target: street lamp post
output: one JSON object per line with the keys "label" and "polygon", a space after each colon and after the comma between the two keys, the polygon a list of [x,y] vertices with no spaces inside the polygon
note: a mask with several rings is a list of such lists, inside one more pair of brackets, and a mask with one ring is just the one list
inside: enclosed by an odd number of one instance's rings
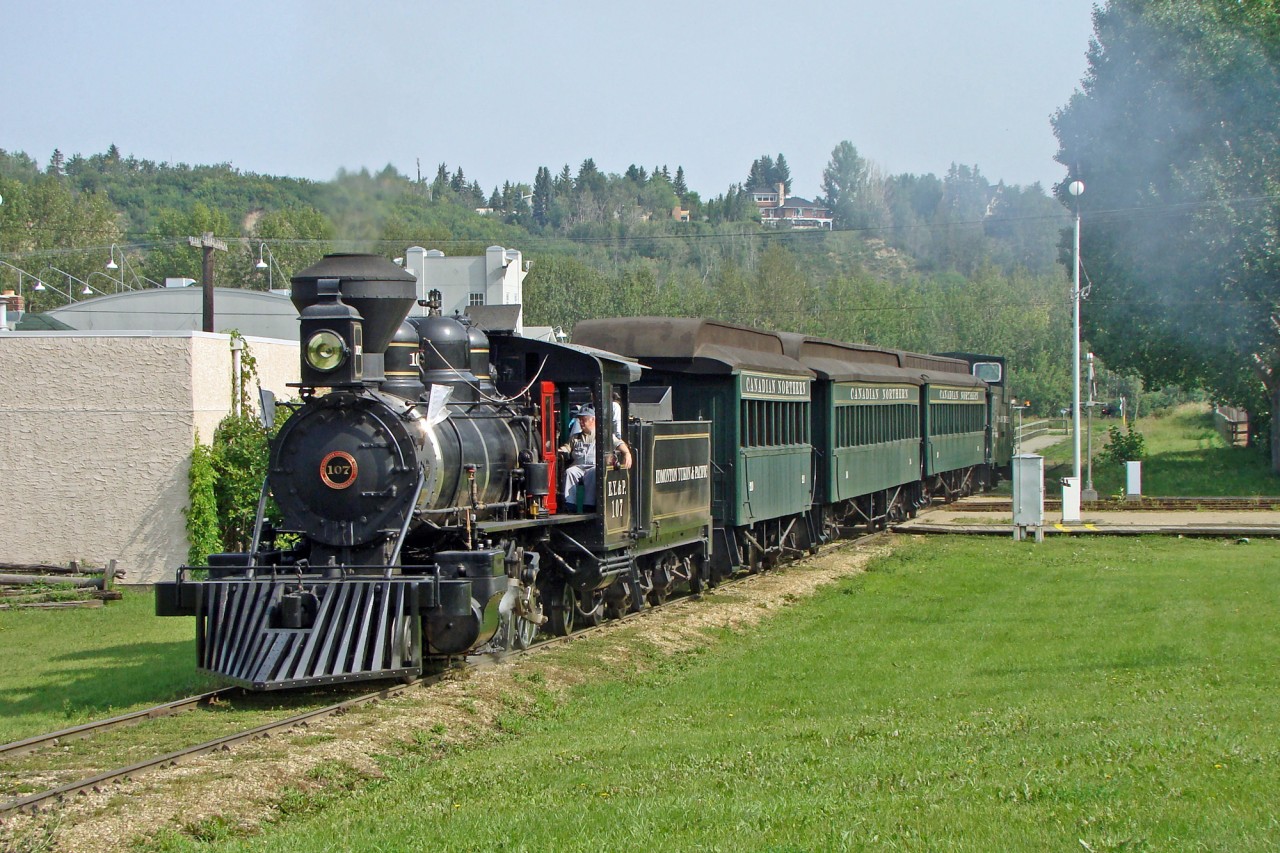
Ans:
{"label": "street lamp post", "polygon": [[1085,191],[1084,183],[1079,180],[1072,180],[1067,187],[1068,193],[1076,199],[1076,208],[1074,224],[1074,246],[1072,295],[1073,317],[1072,357],[1073,393],[1073,475],[1078,486],[1080,481],[1082,452],[1081,443],[1080,332],[1080,304],[1081,300],[1080,279],[1080,225],[1079,196]]}
{"label": "street lamp post", "polygon": [[1094,359],[1094,353],[1086,353],[1088,393],[1089,398],[1087,404],[1088,413],[1087,420],[1087,459],[1085,487],[1081,494],[1082,501],[1097,501],[1097,493],[1094,489],[1092,477],[1092,419],[1095,402],[1094,388],[1095,384]]}
{"label": "street lamp post", "polygon": [[1018,404],[1015,397],[1015,403],[1010,407],[1017,412],[1018,419],[1015,433],[1014,448],[1014,455],[1018,455],[1021,451],[1022,429],[1022,413],[1028,406]]}
{"label": "street lamp post", "polygon": [[[51,265],[45,268],[51,270],[67,278],[67,288],[66,292],[58,290],[58,293],[67,297],[69,306],[75,300],[72,294],[73,288],[72,281],[83,286],[79,293],[83,296],[90,296],[96,292],[100,295],[105,295],[104,292],[93,287],[85,280],[77,277],[72,274],[54,266]],[[95,274],[109,278],[103,273],[94,272],[91,276]]]}
{"label": "street lamp post", "polygon": [[[113,243],[110,248],[110,256],[109,261],[105,268],[110,271],[114,271],[119,270],[120,279],[117,283],[117,293],[122,292],[124,288],[124,270],[122,264],[117,264],[115,257],[117,246]],[[123,251],[121,251],[121,259],[123,262]]]}
{"label": "street lamp post", "polygon": [[274,268],[278,266],[273,254],[266,242],[260,242],[259,253],[259,259],[255,266],[255,270],[268,272],[268,290],[274,290],[273,277]]}

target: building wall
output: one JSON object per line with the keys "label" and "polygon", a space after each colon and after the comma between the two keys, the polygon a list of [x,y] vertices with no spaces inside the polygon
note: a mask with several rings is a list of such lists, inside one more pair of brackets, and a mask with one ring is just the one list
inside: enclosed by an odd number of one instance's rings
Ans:
{"label": "building wall", "polygon": [[[112,334],[62,333],[0,335],[0,432],[7,439],[0,460],[0,511],[5,531],[0,540],[0,561],[62,563],[77,559],[99,566],[115,558],[129,583],[151,583],[171,576],[187,555],[185,524],[190,456],[196,431],[207,443],[219,421],[231,410],[229,336],[197,332]],[[249,338],[263,384],[287,400],[293,393],[284,383],[298,380],[298,345],[294,342]]]}
{"label": "building wall", "polygon": [[[447,257],[443,252],[416,247],[406,250],[404,267],[418,279],[419,300],[425,300],[432,289],[441,290],[441,312],[446,316],[465,313],[475,297],[484,305],[520,305],[523,299],[522,284],[526,274],[521,252],[491,245],[482,256]],[[415,317],[427,314],[426,307],[418,306],[409,312]],[[517,333],[522,332],[522,322],[518,320]]]}

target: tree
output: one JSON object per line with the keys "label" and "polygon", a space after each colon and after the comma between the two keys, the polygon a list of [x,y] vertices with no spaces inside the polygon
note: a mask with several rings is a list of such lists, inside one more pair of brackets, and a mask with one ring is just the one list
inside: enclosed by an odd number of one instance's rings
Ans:
{"label": "tree", "polygon": [[603,193],[607,178],[600,171],[592,158],[586,158],[580,166],[574,186],[575,191],[580,194],[587,192],[598,197]]}
{"label": "tree", "polygon": [[683,167],[678,165],[672,187],[682,204],[688,194],[688,188],[686,183],[686,179]]}
{"label": "tree", "polygon": [[[1138,371],[1151,387],[1172,383],[1203,386],[1223,401],[1243,406],[1270,424],[1272,468],[1280,474],[1280,255],[1276,250],[1280,209],[1280,83],[1280,4],[1275,0],[1112,0],[1094,12],[1094,35],[1083,86],[1052,119],[1060,147],[1056,158],[1087,186],[1078,201],[1083,222],[1081,250],[1088,276],[1098,286],[1083,311],[1083,327],[1095,350],[1117,369]],[[1058,189],[1065,203],[1073,205],[1063,183]]]}
{"label": "tree", "polygon": [[790,194],[792,186],[790,169],[783,154],[779,153],[774,164],[774,171],[772,177],[774,183],[783,185],[785,194]]}
{"label": "tree", "polygon": [[[202,253],[188,245],[186,237],[210,232],[223,238],[236,236],[225,212],[211,209],[202,202],[197,202],[189,214],[170,208],[159,212],[156,224],[148,238],[154,246],[147,256],[144,267],[146,277],[162,282],[166,277],[185,277],[200,280],[202,272]],[[221,263],[216,271],[220,284],[229,284],[223,277],[233,272]]]}
{"label": "tree", "polygon": [[552,197],[552,179],[549,169],[544,166],[538,168],[534,182],[532,202],[532,213],[534,221],[539,227],[545,227],[549,221],[549,214]]}
{"label": "tree", "polygon": [[885,193],[884,184],[870,162],[861,157],[851,142],[843,141],[834,148],[830,160],[823,172],[822,191],[822,202],[832,210],[836,226],[842,228],[865,229],[880,227],[886,218]]}
{"label": "tree", "polygon": [[776,185],[773,181],[774,164],[772,159],[768,154],[753,161],[745,186],[748,191],[754,190],[775,189]]}
{"label": "tree", "polygon": [[444,193],[450,189],[449,174],[448,168],[446,163],[442,162],[438,166],[436,175],[431,185],[431,192],[432,198],[438,199],[443,197]]}
{"label": "tree", "polygon": [[245,275],[244,279],[252,289],[265,289],[269,283],[277,289],[287,287],[292,275],[319,260],[329,249],[328,242],[334,238],[334,227],[324,214],[312,207],[296,206],[266,213],[255,222],[253,237],[257,240],[267,241],[270,255],[265,257],[269,264],[273,263],[269,275],[256,270],[258,254],[250,250],[245,262],[253,266],[254,275]]}

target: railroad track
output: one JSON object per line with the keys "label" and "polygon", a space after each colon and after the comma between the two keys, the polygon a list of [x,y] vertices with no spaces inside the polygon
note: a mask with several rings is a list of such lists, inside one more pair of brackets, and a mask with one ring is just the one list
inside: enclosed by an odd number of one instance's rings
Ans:
{"label": "railroad track", "polygon": [[[440,680],[444,674],[406,684],[399,684],[277,721],[265,724],[151,758],[126,766],[103,772],[41,792],[0,803],[0,818],[18,812],[38,812],[47,804],[60,802],[75,794],[100,790],[109,783],[126,780],[149,771],[179,764],[194,757],[281,732],[374,701],[391,697],[412,687]],[[51,740],[53,735],[41,736]]]}
{"label": "railroad track", "polygon": [[[320,708],[230,734],[42,791],[0,803],[0,823],[7,816],[19,813],[36,813],[78,794],[101,791],[111,783],[125,781],[148,772],[177,765],[202,755],[274,735],[373,702],[388,699],[411,689],[431,686],[455,674],[489,664],[497,660],[506,661],[533,654],[566,642],[575,641],[635,619],[641,619],[665,608],[685,605],[696,599],[691,596],[681,596],[656,607],[651,606],[593,626],[584,627],[564,637],[546,637],[526,650],[470,659],[461,666],[407,683],[391,685]],[[242,689],[231,687],[120,716],[0,746],[0,757],[14,757],[70,739],[87,737],[114,728],[131,725],[198,707]],[[886,536],[886,532],[876,532],[838,541],[837,545],[870,544]],[[716,588],[722,590],[749,582],[756,574],[744,574],[721,581]]]}
{"label": "railroad track", "polygon": [[73,740],[87,738],[111,729],[131,726],[205,706],[244,693],[239,687],[227,687],[125,714],[64,729],[0,745],[0,759],[10,759],[33,752],[45,747],[57,745]]}

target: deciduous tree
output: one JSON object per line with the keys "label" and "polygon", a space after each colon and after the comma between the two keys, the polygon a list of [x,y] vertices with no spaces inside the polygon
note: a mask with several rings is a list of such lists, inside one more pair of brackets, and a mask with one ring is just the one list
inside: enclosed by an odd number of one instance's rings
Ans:
{"label": "deciduous tree", "polygon": [[1061,147],[1056,158],[1087,186],[1079,201],[1083,219],[1082,258],[1094,292],[1083,313],[1084,328],[1093,346],[1114,368],[1140,371],[1151,387],[1171,382],[1204,386],[1218,397],[1270,419],[1273,470],[1280,468],[1280,317],[1280,103],[1280,4],[1273,0],[1112,0],[1094,11],[1094,34],[1082,87],[1052,120]]}

